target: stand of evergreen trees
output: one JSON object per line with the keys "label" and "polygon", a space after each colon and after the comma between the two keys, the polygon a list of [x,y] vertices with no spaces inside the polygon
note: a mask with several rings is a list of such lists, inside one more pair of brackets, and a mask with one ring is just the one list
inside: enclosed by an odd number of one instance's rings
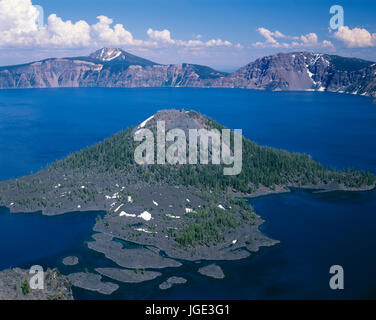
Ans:
{"label": "stand of evergreen trees", "polygon": [[[223,176],[223,165],[162,165],[156,165],[140,166],[134,162],[134,151],[137,146],[132,137],[132,128],[120,132],[98,144],[75,153],[62,160],[58,161],[51,165],[48,169],[70,169],[82,171],[93,170],[99,173],[109,173],[122,175],[131,174],[137,179],[153,183],[181,184],[187,186],[192,186],[202,189],[211,188],[217,190],[231,188],[236,191],[251,193],[261,185],[272,188],[275,186],[293,184],[297,185],[338,183],[343,184],[347,187],[357,188],[374,184],[376,178],[372,174],[364,172],[351,170],[341,172],[334,169],[330,170],[318,162],[312,160],[309,155],[294,153],[263,146],[259,146],[247,139],[243,138],[243,164],[241,173],[236,176]],[[216,123],[212,120],[211,124]]]}

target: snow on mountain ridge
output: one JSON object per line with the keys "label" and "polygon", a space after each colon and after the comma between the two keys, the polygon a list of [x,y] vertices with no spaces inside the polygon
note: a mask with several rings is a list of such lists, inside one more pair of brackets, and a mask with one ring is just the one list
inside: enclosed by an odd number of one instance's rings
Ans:
{"label": "snow on mountain ridge", "polygon": [[94,57],[97,59],[108,62],[113,60],[117,58],[124,53],[123,52],[121,49],[115,48],[103,48],[98,52],[94,53]]}

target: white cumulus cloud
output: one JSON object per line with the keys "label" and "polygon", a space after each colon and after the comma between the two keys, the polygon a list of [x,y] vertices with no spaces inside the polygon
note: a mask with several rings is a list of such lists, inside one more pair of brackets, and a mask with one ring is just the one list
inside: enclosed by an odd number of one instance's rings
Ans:
{"label": "white cumulus cloud", "polygon": [[166,29],[162,30],[154,30],[150,28],[146,31],[147,39],[145,40],[135,39],[130,31],[129,31],[121,24],[117,24],[113,25],[113,20],[103,15],[97,16],[98,22],[90,25],[84,20],[73,22],[69,20],[65,21],[55,14],[49,15],[46,24],[42,27],[38,28],[38,22],[39,12],[33,4],[31,0],[0,0],[0,47],[61,48],[78,48],[108,46],[162,47],[167,45],[185,47],[216,47],[220,46],[227,47],[233,45],[230,41],[219,39],[215,39],[204,41],[200,39],[192,40],[180,40],[172,39],[170,31]]}
{"label": "white cumulus cloud", "polygon": [[28,38],[37,42],[33,43],[40,46],[67,47],[69,48],[74,47],[89,46],[91,40],[90,31],[90,27],[85,21],[81,20],[73,24],[70,20],[64,21],[59,17],[52,13],[48,18],[48,22],[45,26],[37,31],[32,33]]}
{"label": "white cumulus cloud", "polygon": [[[274,32],[262,27],[257,29],[257,32],[266,39],[262,42],[253,43],[253,46],[257,48],[296,48],[303,47],[301,48],[318,47],[333,47],[333,44],[329,40],[325,40],[320,42],[316,33],[309,33],[304,35],[296,36],[289,36],[282,33],[278,30]],[[281,39],[283,40],[276,40]]]}
{"label": "white cumulus cloud", "polygon": [[232,43],[230,41],[219,39],[214,39],[206,41],[198,40],[187,40],[189,41],[181,40],[176,40],[171,38],[171,34],[169,30],[164,30],[160,31],[149,28],[147,31],[147,35],[149,36],[150,41],[147,41],[144,43],[149,44],[161,43],[164,44],[171,44],[183,47],[206,47],[227,46],[232,46]]}
{"label": "white cumulus cloud", "polygon": [[147,31],[147,34],[152,41],[161,42],[163,43],[174,44],[176,43],[175,40],[171,39],[171,35],[170,31],[166,29],[161,31],[151,29],[150,27]]}
{"label": "white cumulus cloud", "polygon": [[339,28],[337,32],[334,33],[334,37],[339,40],[343,42],[348,48],[352,48],[371,47],[376,46],[376,33],[371,33],[367,30],[363,28],[356,28],[350,29],[347,25]]}
{"label": "white cumulus cloud", "polygon": [[93,42],[98,46],[104,45],[113,46],[117,46],[126,45],[135,46],[142,45],[144,41],[134,39],[132,34],[127,30],[126,30],[122,24],[116,24],[112,29],[111,26],[114,20],[102,15],[97,17],[99,21],[95,24],[91,26],[91,37]]}

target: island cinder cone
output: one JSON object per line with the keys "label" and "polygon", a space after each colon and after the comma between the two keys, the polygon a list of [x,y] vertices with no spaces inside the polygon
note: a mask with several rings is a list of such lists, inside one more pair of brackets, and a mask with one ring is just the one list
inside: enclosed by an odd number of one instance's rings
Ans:
{"label": "island cinder cone", "polygon": [[[42,211],[46,216],[75,211],[106,211],[104,218],[98,218],[94,230],[101,233],[89,247],[102,253],[122,267],[131,268],[146,266],[154,268],[181,265],[167,258],[134,251],[131,257],[119,242],[112,241],[112,237],[164,251],[170,258],[193,260],[203,259],[214,260],[243,259],[261,246],[269,246],[278,242],[263,235],[258,229],[263,221],[241,196],[255,196],[269,193],[288,192],[290,186],[330,191],[335,190],[369,190],[375,187],[375,177],[368,173],[356,171],[331,171],[307,155],[261,146],[243,137],[243,159],[241,174],[234,176],[223,176],[223,164],[166,165],[140,165],[135,162],[134,151],[140,142],[134,141],[134,131],[144,127],[155,132],[157,121],[165,121],[167,130],[172,128],[189,129],[221,129],[226,127],[194,110],[162,110],[133,127],[118,133],[92,146],[74,153],[34,174],[13,180],[0,182],[0,205],[8,207],[12,213]],[[137,260],[139,254],[144,257],[141,262]]]}

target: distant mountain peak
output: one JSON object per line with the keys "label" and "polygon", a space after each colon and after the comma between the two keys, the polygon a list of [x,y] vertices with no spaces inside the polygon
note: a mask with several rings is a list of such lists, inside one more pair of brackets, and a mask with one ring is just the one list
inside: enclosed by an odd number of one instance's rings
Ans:
{"label": "distant mountain peak", "polygon": [[103,48],[96,51],[89,56],[92,58],[97,59],[102,61],[107,62],[120,58],[124,60],[126,57],[125,52],[122,50],[118,48]]}
{"label": "distant mountain peak", "polygon": [[143,67],[148,66],[158,65],[158,63],[136,56],[123,50],[119,48],[109,48],[105,47],[96,51],[89,55],[89,58],[94,60],[99,61],[104,64],[121,66],[126,67],[132,65],[138,65]]}

